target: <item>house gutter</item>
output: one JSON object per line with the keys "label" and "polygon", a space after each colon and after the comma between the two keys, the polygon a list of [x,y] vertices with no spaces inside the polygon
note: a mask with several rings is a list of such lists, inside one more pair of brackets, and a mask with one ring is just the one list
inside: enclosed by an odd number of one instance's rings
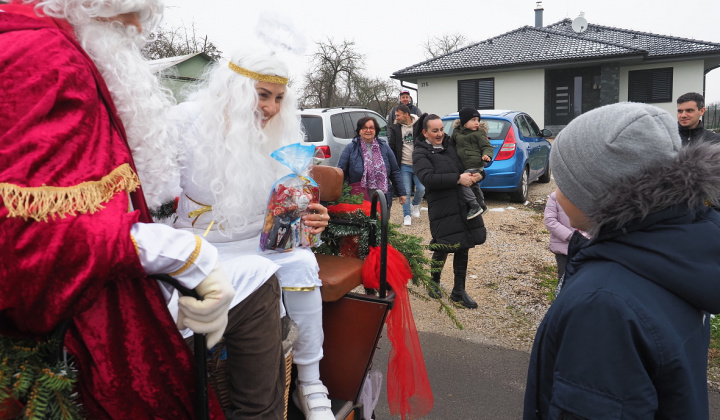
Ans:
{"label": "house gutter", "polygon": [[[409,86],[405,84],[405,80],[403,80],[397,79],[399,80],[402,87],[407,89],[414,90],[416,93],[416,97],[418,93],[418,91],[417,87],[415,87]],[[391,77],[392,79],[392,76]]]}

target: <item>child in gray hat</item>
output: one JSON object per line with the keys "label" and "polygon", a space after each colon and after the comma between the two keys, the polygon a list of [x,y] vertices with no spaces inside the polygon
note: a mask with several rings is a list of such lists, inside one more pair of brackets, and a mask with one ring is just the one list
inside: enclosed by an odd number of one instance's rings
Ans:
{"label": "child in gray hat", "polygon": [[674,117],[655,106],[635,103],[621,103],[597,108],[574,119],[555,139],[549,160],[557,185],[556,196],[574,228],[588,231],[592,240],[580,246],[578,232],[571,241],[563,287],[537,330],[528,373],[524,419],[574,418],[593,419],[685,418],[708,419],[707,361],[711,314],[720,312],[720,214],[706,205],[707,197],[720,197],[720,145],[704,144],[682,148]]}

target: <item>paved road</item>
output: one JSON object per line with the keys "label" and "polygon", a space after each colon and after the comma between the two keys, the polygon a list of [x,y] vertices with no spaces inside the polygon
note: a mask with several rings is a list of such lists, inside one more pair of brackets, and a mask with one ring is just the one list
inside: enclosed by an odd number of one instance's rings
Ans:
{"label": "paved road", "polygon": [[[528,353],[491,346],[432,333],[420,333],[420,338],[435,400],[434,410],[424,419],[431,420],[504,420],[521,418],[526,376],[529,357]],[[391,344],[383,337],[375,356],[375,366],[386,373],[388,353]],[[389,414],[384,386],[376,412],[377,420],[395,419]],[[720,393],[712,391],[710,395],[710,419],[720,420]]]}

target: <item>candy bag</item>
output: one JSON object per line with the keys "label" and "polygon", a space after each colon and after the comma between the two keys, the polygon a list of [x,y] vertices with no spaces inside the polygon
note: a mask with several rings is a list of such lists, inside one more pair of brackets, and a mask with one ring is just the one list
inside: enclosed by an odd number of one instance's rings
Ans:
{"label": "candy bag", "polygon": [[314,247],[320,245],[320,235],[310,233],[310,228],[303,223],[302,216],[311,212],[308,208],[309,203],[319,203],[319,189],[317,183],[309,177],[309,171],[315,151],[315,146],[296,143],[275,150],[271,155],[275,159],[292,170],[293,173],[287,175],[276,181],[272,188],[266,209],[265,221],[259,244],[260,250],[290,251],[295,247]]}

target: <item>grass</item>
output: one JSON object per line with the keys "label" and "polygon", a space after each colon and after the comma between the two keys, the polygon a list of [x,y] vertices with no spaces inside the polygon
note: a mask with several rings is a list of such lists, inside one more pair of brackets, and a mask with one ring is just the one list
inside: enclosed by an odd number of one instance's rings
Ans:
{"label": "grass", "polygon": [[711,331],[710,344],[708,354],[708,380],[716,385],[720,382],[720,316],[713,316],[710,321]]}
{"label": "grass", "polygon": [[555,290],[557,286],[558,282],[557,277],[557,267],[554,265],[546,265],[541,267],[539,271],[537,276],[538,284],[540,288],[547,297],[549,302],[552,303],[555,298]]}
{"label": "grass", "polygon": [[712,316],[710,324],[711,326],[711,330],[709,360],[709,364],[714,367],[720,367],[720,316]]}

